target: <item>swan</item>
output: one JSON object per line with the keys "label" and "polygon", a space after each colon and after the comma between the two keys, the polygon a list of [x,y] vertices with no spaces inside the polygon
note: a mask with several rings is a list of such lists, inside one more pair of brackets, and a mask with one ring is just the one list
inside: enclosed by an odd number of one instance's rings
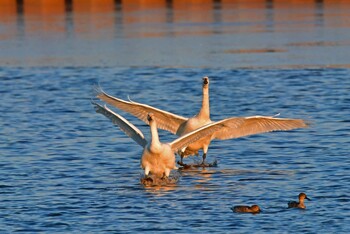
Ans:
{"label": "swan", "polygon": [[[143,121],[147,123],[147,117],[148,113],[152,112],[157,123],[158,128],[168,131],[179,136],[182,136],[207,124],[213,123],[210,118],[209,93],[209,79],[207,76],[203,78],[202,89],[203,94],[202,99],[202,105],[198,114],[190,118],[183,117],[145,104],[135,102],[130,100],[126,101],[112,96],[103,91],[100,87],[96,89],[97,94],[96,97],[105,102],[113,106],[131,114]],[[198,155],[198,150],[203,149],[202,163],[199,165],[206,166],[205,161],[210,143],[214,139],[224,140],[234,138],[261,133],[275,131],[284,131],[299,128],[304,128],[308,126],[302,119],[291,119],[262,116],[243,117],[243,124],[238,128],[231,128],[227,126],[219,131],[214,132],[187,146],[187,148],[179,152],[181,160],[177,163],[182,166],[187,166],[183,162],[183,158],[192,155]]]}
{"label": "swan", "polygon": [[300,193],[299,196],[299,202],[295,201],[292,201],[288,202],[288,208],[296,208],[305,209],[306,207],[304,203],[304,201],[305,199],[310,200],[305,193]]}
{"label": "swan", "polygon": [[[184,135],[169,143],[161,143],[159,139],[157,127],[157,122],[154,114],[150,112],[147,116],[147,120],[149,124],[151,133],[151,140],[147,141],[142,133],[138,128],[121,116],[110,109],[105,105],[103,106],[95,102],[91,102],[95,107],[96,112],[102,114],[111,120],[116,125],[127,135],[144,148],[141,158],[141,166],[146,176],[150,174],[163,178],[169,176],[172,169],[178,169],[175,165],[175,152],[195,141],[225,126],[223,122],[217,122],[206,125],[203,127]],[[234,119],[229,121],[231,125],[235,125],[237,126],[243,122],[239,119]]]}

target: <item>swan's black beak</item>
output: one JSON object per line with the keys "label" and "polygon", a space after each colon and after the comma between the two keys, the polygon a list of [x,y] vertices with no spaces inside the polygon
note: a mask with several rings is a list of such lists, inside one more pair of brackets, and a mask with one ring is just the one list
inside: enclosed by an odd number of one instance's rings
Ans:
{"label": "swan's black beak", "polygon": [[203,85],[205,85],[209,84],[209,78],[208,77],[204,77],[203,80]]}
{"label": "swan's black beak", "polygon": [[149,121],[153,120],[153,114],[151,113],[149,113],[147,117],[148,122]]}

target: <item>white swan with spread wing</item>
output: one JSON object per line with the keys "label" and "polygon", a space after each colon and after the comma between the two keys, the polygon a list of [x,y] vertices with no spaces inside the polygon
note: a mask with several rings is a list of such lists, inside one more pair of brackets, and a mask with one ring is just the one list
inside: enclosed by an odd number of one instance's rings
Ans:
{"label": "white swan with spread wing", "polygon": [[[151,106],[131,101],[132,100],[127,101],[114,97],[108,94],[101,89],[98,89],[96,97],[120,109],[133,115],[147,123],[147,119],[148,113],[152,112],[158,128],[169,131],[175,135],[182,136],[205,125],[213,123],[210,118],[209,95],[209,78],[204,76],[202,88],[203,89],[202,104],[201,108],[198,114],[190,118],[183,117]],[[205,166],[205,161],[210,143],[213,139],[218,139],[222,140],[241,137],[261,133],[275,131],[284,131],[299,128],[304,128],[308,126],[303,119],[293,119],[279,118],[264,116],[253,116],[249,117],[236,117],[244,121],[237,127],[232,127],[228,124],[214,132],[188,145],[186,149],[180,152],[181,160],[178,164],[183,165],[183,158],[192,155],[198,155],[198,150],[203,149],[203,160],[201,165]]]}
{"label": "white swan with spread wing", "polygon": [[152,113],[147,114],[147,122],[149,123],[151,132],[151,137],[150,141],[147,141],[141,131],[127,120],[107,107],[94,102],[93,102],[96,112],[102,114],[108,118],[122,130],[127,135],[144,148],[141,158],[141,167],[143,168],[146,176],[150,173],[160,177],[169,176],[172,169],[177,169],[175,165],[175,153],[193,142],[199,140],[207,135],[210,135],[214,132],[225,126],[225,124],[229,124],[233,127],[242,124],[242,120],[238,118],[222,121],[220,121],[206,125],[180,137],[169,143],[161,143],[159,139],[157,127],[157,122]]}

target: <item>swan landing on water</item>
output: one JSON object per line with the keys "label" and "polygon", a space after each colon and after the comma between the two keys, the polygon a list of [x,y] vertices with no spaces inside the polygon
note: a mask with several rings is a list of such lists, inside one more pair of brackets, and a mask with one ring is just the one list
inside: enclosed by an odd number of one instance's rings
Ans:
{"label": "swan landing on water", "polygon": [[[146,140],[142,132],[135,126],[118,114],[109,109],[106,105],[103,106],[95,102],[92,102],[95,107],[96,112],[102,114],[108,118],[124,132],[144,149],[141,158],[141,166],[144,171],[145,175],[151,174],[161,178],[169,176],[172,169],[177,169],[175,165],[175,152],[176,152],[190,144],[206,136],[211,134],[224,126],[220,121],[206,125],[180,137],[169,143],[161,143],[159,139],[157,127],[157,122],[154,117],[154,114],[150,113],[147,115],[147,119],[151,132],[151,137],[150,142]],[[240,120],[236,120],[236,125],[240,125]]]}
{"label": "swan landing on water", "polygon": [[[182,136],[208,124],[214,123],[210,118],[209,95],[209,77],[203,77],[202,90],[203,94],[202,99],[202,105],[198,114],[190,118],[183,117],[154,107],[145,104],[134,102],[130,100],[128,101],[117,98],[110,95],[105,92],[100,88],[98,88],[96,97],[119,109],[129,113],[135,116],[146,123],[147,123],[148,113],[153,113],[153,118],[157,123],[157,127],[170,132],[179,136]],[[241,137],[256,134],[274,131],[285,131],[300,128],[304,128],[308,126],[303,119],[294,119],[280,118],[265,116],[253,116],[249,117],[234,117],[222,120],[224,125],[223,127],[190,144],[184,149],[179,151],[181,159],[179,165],[185,166],[182,158],[193,155],[198,155],[198,150],[203,149],[203,160],[200,166],[206,166],[205,161],[209,146],[212,140],[215,139],[223,140]],[[230,124],[232,119],[240,119],[241,123],[239,126]]]}

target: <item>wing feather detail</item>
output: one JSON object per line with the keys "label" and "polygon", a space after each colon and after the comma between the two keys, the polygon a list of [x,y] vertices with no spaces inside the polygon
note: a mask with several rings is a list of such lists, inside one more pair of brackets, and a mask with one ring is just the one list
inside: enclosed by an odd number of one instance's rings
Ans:
{"label": "wing feather detail", "polygon": [[186,134],[178,138],[169,144],[174,152],[175,152],[202,138],[212,134],[220,129],[224,126],[222,123],[218,122],[214,122],[206,125],[193,131]]}
{"label": "wing feather detail", "polygon": [[105,116],[111,120],[113,124],[117,125],[125,134],[131,138],[137,143],[143,147],[147,146],[147,141],[141,131],[135,126],[124,118],[118,114],[109,109],[106,105],[103,106],[95,102],[92,102],[95,108],[95,111]]}
{"label": "wing feather detail", "polygon": [[148,113],[153,113],[155,119],[157,123],[157,127],[164,130],[169,131],[175,135],[180,125],[187,120],[187,118],[165,111],[159,109],[148,105],[131,101],[126,101],[112,96],[103,91],[101,88],[96,90],[97,94],[96,97],[105,102],[113,106],[131,114],[148,124],[147,117]]}
{"label": "wing feather detail", "polygon": [[[309,126],[304,120],[300,119],[294,119],[278,118],[262,116],[254,116],[250,117],[235,117],[227,119],[222,121],[224,127],[214,133],[214,138],[222,140],[241,137],[256,134],[274,131],[285,131],[300,128],[305,128]],[[232,121],[236,122],[236,119],[240,119],[244,121],[239,125],[232,125],[231,122]]]}

